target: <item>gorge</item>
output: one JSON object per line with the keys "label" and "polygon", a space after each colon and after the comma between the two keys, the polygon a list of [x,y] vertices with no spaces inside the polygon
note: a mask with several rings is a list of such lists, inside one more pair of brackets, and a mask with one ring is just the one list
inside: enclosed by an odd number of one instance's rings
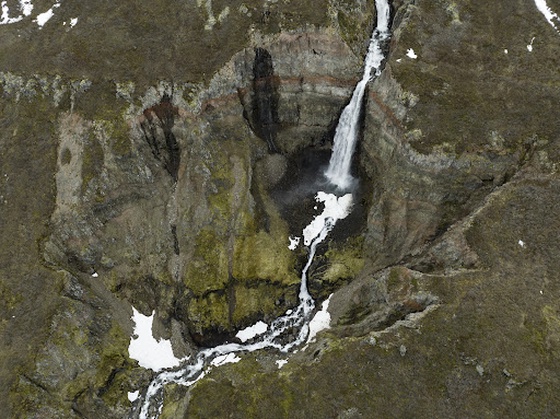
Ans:
{"label": "gorge", "polygon": [[[557,1],[517,0],[513,2],[398,0],[391,1],[391,36],[376,32],[387,58],[372,80],[362,70],[382,0],[294,2],[289,0],[109,3],[97,1],[9,1],[2,3],[0,57],[0,407],[1,417],[153,417],[440,417],[553,416],[560,406],[557,399],[560,334],[558,220],[559,180],[558,62]],[[171,364],[147,366],[128,350],[145,320],[150,341],[168,346]],[[342,154],[341,125],[351,107],[349,128],[360,137]],[[338,214],[335,227],[329,224],[329,214]]]}
{"label": "gorge", "polygon": [[[302,271],[298,297],[299,303],[297,307],[289,310],[275,320],[255,337],[251,336],[253,343],[225,343],[212,348],[204,349],[197,353],[194,362],[186,358],[187,366],[174,371],[162,372],[153,380],[142,398],[142,405],[138,418],[159,417],[164,405],[161,400],[155,407],[153,401],[165,384],[176,383],[189,387],[205,375],[205,369],[218,358],[222,359],[218,365],[227,360],[237,362],[239,358],[230,358],[232,354],[272,348],[287,352],[309,340],[311,316],[315,307],[315,303],[308,290],[307,275],[315,256],[318,245],[326,239],[328,234],[335,227],[337,220],[346,218],[351,211],[352,204],[352,193],[347,193],[341,197],[318,190],[316,197],[316,201],[325,203],[325,207],[303,231],[304,243],[308,248],[308,259]],[[384,58],[383,49],[389,37],[390,8],[387,0],[376,0],[376,9],[377,23],[371,38],[365,60],[363,77],[354,90],[350,102],[344,109],[338,122],[335,132],[333,152],[325,174],[331,185],[340,190],[348,190],[352,184],[351,167],[352,157],[359,134],[359,123],[364,92],[367,84],[375,76],[379,76]],[[271,153],[277,151],[269,128],[266,138]],[[272,105],[261,100],[260,108],[270,109]],[[295,337],[286,339],[286,333],[296,329]],[[255,61],[259,61],[259,55],[264,55],[263,50],[257,48]],[[272,76],[272,70],[270,65],[266,77]],[[255,78],[261,76],[255,71]],[[295,248],[300,240],[298,236]],[[287,343],[280,343],[282,338]],[[265,113],[271,115],[271,110]]]}

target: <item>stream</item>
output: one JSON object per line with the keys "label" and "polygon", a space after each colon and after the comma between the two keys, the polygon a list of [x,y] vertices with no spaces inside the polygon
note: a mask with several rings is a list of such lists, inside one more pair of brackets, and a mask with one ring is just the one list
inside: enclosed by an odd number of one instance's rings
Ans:
{"label": "stream", "polygon": [[182,360],[182,364],[174,369],[162,371],[152,381],[140,399],[141,407],[139,413],[133,413],[132,417],[143,419],[160,417],[163,407],[163,386],[172,383],[189,386],[204,377],[209,367],[237,361],[235,353],[248,352],[268,348],[274,348],[281,352],[288,352],[309,340],[310,324],[316,303],[308,291],[307,274],[312,264],[318,245],[324,241],[338,220],[346,218],[350,214],[353,204],[353,196],[351,192],[357,181],[351,176],[351,162],[360,130],[359,122],[364,93],[368,82],[379,76],[384,59],[384,49],[389,38],[390,6],[387,0],[376,0],[377,24],[372,35],[365,60],[363,77],[354,90],[351,100],[342,113],[335,133],[333,151],[328,167],[324,175],[332,187],[337,188],[337,195],[317,190],[316,200],[324,203],[324,211],[314,218],[302,232],[303,242],[309,251],[307,262],[302,270],[298,306],[276,319],[269,325],[259,322],[253,327],[260,332],[250,339],[250,343],[228,343],[200,350],[196,356],[189,359]]}

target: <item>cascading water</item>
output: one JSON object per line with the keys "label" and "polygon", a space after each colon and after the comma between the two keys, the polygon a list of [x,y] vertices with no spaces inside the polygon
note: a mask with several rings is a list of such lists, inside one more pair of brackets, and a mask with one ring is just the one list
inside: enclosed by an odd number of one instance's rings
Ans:
{"label": "cascading water", "polygon": [[[324,201],[325,207],[322,214],[316,217],[303,231],[304,244],[309,250],[308,260],[302,271],[298,306],[272,322],[263,334],[253,339],[251,343],[229,343],[201,350],[194,359],[184,359],[181,367],[159,373],[152,381],[142,398],[140,411],[131,415],[142,419],[156,418],[161,414],[163,406],[163,385],[171,383],[189,386],[193,384],[205,375],[205,369],[210,365],[218,365],[229,356],[241,352],[248,352],[268,348],[274,348],[282,352],[287,352],[293,348],[304,343],[308,339],[311,316],[316,305],[307,288],[307,273],[313,261],[317,247],[334,227],[337,220],[346,218],[351,211],[353,197],[349,192],[341,197],[319,191],[316,196],[317,201]],[[326,175],[330,182],[340,190],[347,190],[355,182],[350,173],[350,165],[359,131],[358,124],[362,101],[366,85],[372,77],[380,75],[383,59],[383,44],[389,37],[389,24],[390,8],[387,0],[376,0],[377,18],[377,25],[372,36],[365,62],[364,76],[357,86],[349,104],[342,113],[334,140],[334,149]],[[296,337],[285,343],[289,333],[294,330],[299,330]]]}
{"label": "cascading water", "polygon": [[342,113],[335,131],[333,152],[325,175],[331,184],[342,190],[348,190],[354,182],[351,172],[351,163],[359,133],[359,121],[364,92],[367,84],[371,79],[380,75],[381,71],[381,66],[384,60],[383,46],[390,36],[389,28],[390,14],[390,7],[387,0],[376,0],[377,18],[377,25],[372,35],[365,60],[363,77],[354,90],[351,100]]}

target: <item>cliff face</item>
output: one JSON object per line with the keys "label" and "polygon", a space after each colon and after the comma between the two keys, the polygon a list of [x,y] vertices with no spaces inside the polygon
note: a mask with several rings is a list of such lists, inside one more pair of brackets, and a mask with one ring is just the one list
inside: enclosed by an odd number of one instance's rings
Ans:
{"label": "cliff face", "polygon": [[[0,247],[0,406],[5,417],[124,417],[134,409],[126,393],[146,386],[152,374],[128,357],[132,306],[147,315],[155,309],[154,336],[171,340],[176,357],[232,338],[238,330],[260,319],[268,322],[296,304],[300,271],[306,252],[288,250],[289,235],[298,235],[314,214],[313,185],[327,161],[337,119],[361,73],[361,61],[374,20],[373,1],[332,1],[295,6],[288,1],[176,4],[170,1],[135,6],[134,18],[128,20],[131,5],[62,4],[41,30],[29,19],[0,27],[2,58],[0,221],[4,239]],[[216,369],[192,388],[166,386],[163,417],[217,417],[225,410],[238,417],[278,412],[278,416],[356,417],[367,416],[451,416],[473,411],[499,415],[533,412],[546,416],[557,408],[551,393],[557,382],[558,328],[557,244],[555,238],[559,128],[552,104],[558,101],[555,47],[560,37],[531,2],[393,2],[393,34],[383,75],[369,85],[363,113],[363,134],[355,160],[355,175],[360,178],[359,199],[351,219],[339,223],[310,271],[311,291],[320,301],[334,291],[329,306],[332,329],[278,370],[274,353],[247,354],[240,363]],[[17,58],[22,49],[37,57],[32,60]]]}

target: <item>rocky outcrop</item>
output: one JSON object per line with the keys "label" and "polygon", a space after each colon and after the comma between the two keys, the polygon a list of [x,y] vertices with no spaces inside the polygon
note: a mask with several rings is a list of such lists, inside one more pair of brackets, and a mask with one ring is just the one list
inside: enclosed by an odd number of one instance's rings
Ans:
{"label": "rocky outcrop", "polygon": [[[541,64],[560,40],[532,4],[514,5],[455,2],[446,6],[416,1],[396,11],[399,25],[391,43],[392,53],[382,76],[369,86],[364,122],[364,137],[359,150],[359,170],[371,183],[371,194],[368,198],[368,219],[361,247],[366,265],[352,283],[337,290],[329,301],[332,329],[277,371],[274,357],[247,355],[240,363],[212,372],[210,379],[189,390],[189,416],[228,410],[233,416],[250,411],[262,416],[283,401],[280,416],[294,417],[305,411],[321,417],[411,416],[425,417],[529,415],[548,416],[558,407],[553,394],[557,379],[557,303],[555,217],[550,217],[557,199],[557,153],[559,132],[550,109],[535,118],[525,118],[557,93],[549,91],[555,76]],[[528,18],[512,32],[506,20],[499,17],[511,12]],[[167,395],[172,404],[184,397],[186,390],[169,387]],[[533,36],[542,37],[541,52],[526,47]]]}
{"label": "rocky outcrop", "polygon": [[[271,195],[302,149],[322,149],[359,71],[359,60],[335,33],[320,28],[275,36],[263,36],[259,45],[267,49],[264,93],[260,87],[253,46],[236,53],[206,87],[163,82],[139,96],[135,82],[106,83],[87,80],[77,83],[37,75],[27,80],[10,72],[3,75],[5,99],[14,106],[33,108],[41,95],[52,129],[49,139],[53,158],[50,167],[57,191],[48,197],[51,206],[48,229],[41,235],[38,259],[55,275],[60,292],[52,289],[53,307],[44,329],[47,336],[19,378],[10,385],[17,414],[38,413],[47,417],[67,414],[121,416],[129,404],[125,395],[149,375],[127,357],[130,304],[147,315],[156,308],[155,335],[172,340],[177,357],[190,353],[196,345],[212,345],[232,336],[238,329],[259,319],[268,321],[294,305],[299,281],[299,256],[288,249],[290,229],[281,208]],[[274,84],[269,92],[266,83],[267,71],[274,69]],[[279,153],[269,154],[269,144],[273,134]],[[56,377],[57,360],[62,360],[64,372]]]}
{"label": "rocky outcrop", "polygon": [[[245,66],[253,59],[254,65],[250,72],[245,70],[246,81],[250,73],[254,75],[251,89],[241,88],[239,94],[249,120],[257,135],[264,139],[274,137],[274,147],[269,146],[270,150],[277,149],[284,154],[293,154],[311,146],[319,147],[325,145],[330,139],[340,111],[350,94],[361,70],[361,62],[340,38],[321,31],[307,33],[285,34],[271,40],[266,40],[262,43],[266,48],[258,48],[254,54],[248,50],[237,59],[236,67]],[[245,81],[245,86],[251,85]]]}
{"label": "rocky outcrop", "polygon": [[[55,37],[63,21],[79,10],[71,5],[40,30],[23,20],[19,37],[9,26],[1,26],[4,73],[0,74],[2,93],[0,219],[4,240],[0,248],[0,411],[5,417],[123,417],[133,408],[126,393],[146,386],[152,374],[128,358],[131,305],[146,315],[156,310],[154,335],[171,340],[177,357],[233,337],[236,330],[259,319],[268,321],[294,305],[304,251],[288,251],[288,235],[298,234],[317,209],[309,188],[326,162],[337,118],[361,72],[361,60],[372,25],[372,1],[315,1],[312,6],[287,2],[247,2],[237,6],[216,1],[177,5],[159,1],[130,18],[128,6],[107,6]],[[192,389],[166,385],[163,416],[220,417],[225,410],[236,416],[339,417],[384,416],[504,416],[530,412],[545,417],[557,410],[552,389],[557,388],[558,306],[555,219],[559,132],[552,106],[557,97],[553,59],[558,36],[530,4],[477,1],[442,4],[425,1],[393,1],[395,29],[384,74],[369,85],[364,107],[363,134],[355,161],[355,174],[361,179],[353,216],[339,223],[309,272],[311,293],[321,300],[333,292],[329,307],[332,328],[278,369],[278,353],[265,351],[212,371]],[[13,53],[24,49],[38,58],[23,61]],[[109,30],[91,35],[101,20]]]}

